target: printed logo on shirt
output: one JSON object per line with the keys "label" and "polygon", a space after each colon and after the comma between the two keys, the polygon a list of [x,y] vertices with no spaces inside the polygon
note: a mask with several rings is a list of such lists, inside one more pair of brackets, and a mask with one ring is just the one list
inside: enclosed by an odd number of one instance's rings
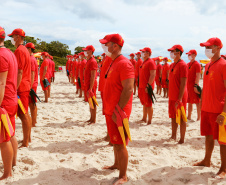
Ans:
{"label": "printed logo on shirt", "polygon": [[210,74],[210,80],[214,80],[214,76],[213,78],[214,74],[214,71],[211,71]]}
{"label": "printed logo on shirt", "polygon": [[174,69],[173,72],[174,76],[176,73],[177,69]]}
{"label": "printed logo on shirt", "polygon": [[108,74],[107,77],[108,75],[108,79],[110,77],[113,70],[111,69]]}

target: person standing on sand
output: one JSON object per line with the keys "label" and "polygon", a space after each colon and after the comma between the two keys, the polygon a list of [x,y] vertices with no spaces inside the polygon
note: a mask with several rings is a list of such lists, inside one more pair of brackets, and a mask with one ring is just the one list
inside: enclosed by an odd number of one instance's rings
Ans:
{"label": "person standing on sand", "polygon": [[[186,86],[188,74],[188,69],[187,65],[181,58],[181,56],[183,52],[184,51],[182,46],[180,45],[175,45],[171,48],[167,50],[170,51],[170,56],[174,61],[174,63],[170,65],[169,82],[169,118],[171,118],[172,132],[172,134],[171,139],[176,140],[177,130],[178,125],[176,122],[176,110],[179,104],[183,104],[186,113],[187,95],[187,84]],[[184,122],[181,118],[180,131],[180,139],[178,143],[179,144],[185,143],[184,142],[185,135],[186,129],[186,122]]]}
{"label": "person standing on sand", "polygon": [[[88,101],[89,93],[90,90],[94,95],[96,98],[97,80],[97,71],[98,67],[97,66],[97,62],[94,57],[93,54],[95,50],[95,48],[91,45],[89,45],[85,48],[83,48],[84,53],[85,57],[86,55],[87,61],[85,68],[84,74],[85,92],[85,100]],[[94,107],[93,109],[91,108],[90,107],[90,112],[91,116],[89,120],[86,122],[89,122],[89,124],[95,124],[96,122],[96,108],[97,110],[95,103],[93,103]]]}
{"label": "person standing on sand", "polygon": [[[132,53],[128,56],[130,56],[130,60],[134,67],[134,71],[135,70],[136,62],[135,58],[134,60],[135,55],[136,54]],[[135,96],[136,92],[136,85],[134,80],[134,93],[133,93]]]}
{"label": "person standing on sand", "polygon": [[[139,86],[139,72],[140,66],[141,66],[143,62],[141,58],[141,52],[137,52],[136,54],[137,58],[137,61],[135,67],[135,87],[136,85],[138,89]],[[139,89],[138,91],[138,98],[139,96]]]}
{"label": "person standing on sand", "polygon": [[169,75],[170,65],[168,63],[168,59],[169,58],[165,57],[162,59],[164,63],[162,73],[162,86],[164,94],[164,98],[168,98],[168,91]]}
{"label": "person standing on sand", "polygon": [[[130,61],[120,53],[123,46],[124,42],[123,38],[118,34],[112,34],[100,40],[100,42],[104,51],[107,56],[111,57],[112,61],[106,73],[106,79],[104,91],[104,97],[105,107],[104,109],[108,131],[110,138],[110,140],[113,145],[114,151],[115,161],[113,165],[104,167],[104,169],[119,169],[119,179],[114,183],[115,185],[120,184],[127,182],[127,176],[126,174],[128,162],[128,151],[124,145],[116,124],[117,120],[115,113],[115,111],[118,111],[117,107],[126,114],[128,119],[129,119],[131,113],[132,107],[133,92],[134,80],[134,67]],[[126,142],[128,145],[128,137],[126,134]]]}
{"label": "person standing on sand", "polygon": [[43,61],[40,68],[40,82],[43,92],[44,90],[45,101],[43,101],[47,103],[48,101],[48,85],[47,87],[43,85],[45,84],[42,82],[46,79],[48,79],[48,75],[47,70],[48,70],[49,62],[47,59],[48,53],[46,52],[42,52],[41,55],[43,59]]}
{"label": "person standing on sand", "polygon": [[80,70],[79,74],[81,85],[81,89],[80,93],[81,93],[79,97],[82,97],[82,93],[84,96],[84,100],[85,98],[85,94],[84,89],[85,91],[84,86],[84,71],[86,64],[87,61],[86,60],[84,54],[84,52],[80,52],[79,55],[80,61],[81,59]]}
{"label": "person standing on sand", "polygon": [[[3,130],[3,124],[1,121],[1,125],[0,132],[3,134],[0,134],[0,143],[1,155],[3,163],[4,172],[0,179],[1,180],[5,179],[11,176],[12,176],[12,167],[17,165],[16,164],[17,152],[18,145],[17,140],[15,136],[15,117],[17,110],[18,105],[17,102],[17,77],[18,67],[17,61],[15,55],[8,49],[4,47],[5,34],[5,30],[1,27],[0,28],[0,107],[5,109],[9,116],[14,132],[10,137],[6,131],[6,129]],[[4,139],[3,132],[5,136],[5,138]]]}
{"label": "person standing on sand", "polygon": [[[37,61],[33,55],[33,53],[35,49],[35,45],[32,43],[28,43],[24,46],[27,48],[30,55],[31,61],[31,86],[35,93],[36,93],[38,84],[38,66]],[[32,122],[32,127],[35,127],[35,125],[37,122],[37,108],[36,101],[37,103],[36,96],[33,97],[33,98],[35,102],[33,102],[31,96],[29,96],[29,106],[31,114]]]}
{"label": "person standing on sand", "polygon": [[158,56],[155,61],[156,61],[156,75],[155,80],[157,87],[157,94],[161,95],[162,87],[162,65],[160,64],[161,60]]}
{"label": "person standing on sand", "polygon": [[23,44],[24,43],[25,33],[22,29],[18,28],[18,29],[13,30],[13,32],[7,36],[12,37],[11,40],[12,44],[16,47],[16,49],[14,53],[17,59],[18,67],[17,88],[17,94],[20,98],[21,102],[22,102],[26,112],[25,113],[22,111],[20,107],[18,107],[18,111],[17,114],[20,119],[21,119],[23,131],[23,141],[21,147],[28,147],[29,143],[30,141],[31,143],[31,118],[29,114],[28,113],[29,100],[31,85],[31,61],[29,52]]}
{"label": "person standing on sand", "polygon": [[68,59],[66,63],[66,74],[68,77],[69,83],[70,81],[70,64],[71,60],[70,62],[70,57],[68,54],[67,59]]}
{"label": "person standing on sand", "polygon": [[55,80],[55,62],[53,60],[53,56],[50,56],[50,57],[52,64],[52,71],[51,82],[54,82]]}
{"label": "person standing on sand", "polygon": [[[152,53],[151,49],[148,47],[144,47],[146,48],[141,49],[141,55],[143,59],[143,62],[139,70],[139,87],[138,92],[141,104],[143,105],[143,117],[141,121],[146,123],[146,121],[148,125],[151,124],[153,113],[152,100],[149,94],[148,93],[147,87],[151,86],[154,91],[154,84],[156,72],[156,65],[153,59],[150,58]],[[148,120],[147,122],[147,118],[148,116]]]}
{"label": "person standing on sand", "polygon": [[220,52],[223,46],[223,45],[220,39],[216,37],[210,38],[207,42],[201,43],[200,42],[200,46],[205,47],[205,52],[206,56],[211,60],[205,67],[203,86],[202,96],[201,101],[201,135],[205,137],[205,155],[204,159],[200,162],[194,164],[194,166],[203,166],[210,167],[211,163],[211,158],[214,147],[214,140],[218,140],[220,146],[221,166],[215,178],[220,179],[226,177],[226,140],[222,140],[219,135],[221,134],[219,132],[222,128],[224,135],[226,128],[225,124],[226,112],[226,105],[225,101],[226,95],[226,61],[221,57]]}
{"label": "person standing on sand", "polygon": [[198,95],[199,93],[197,89],[197,85],[199,85],[200,76],[201,72],[201,66],[195,59],[197,55],[197,51],[195,50],[191,50],[187,53],[188,55],[188,59],[191,61],[187,64],[188,66],[188,79],[187,83],[188,95],[188,101],[187,99],[188,105],[188,120],[191,120],[191,116],[193,107],[193,104],[196,104],[197,110],[197,121],[199,121],[201,116],[201,114],[200,99]]}

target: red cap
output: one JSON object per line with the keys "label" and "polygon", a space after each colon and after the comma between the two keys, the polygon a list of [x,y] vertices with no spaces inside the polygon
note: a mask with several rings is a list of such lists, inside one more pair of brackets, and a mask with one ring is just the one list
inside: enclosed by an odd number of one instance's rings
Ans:
{"label": "red cap", "polygon": [[180,51],[184,52],[184,50],[182,46],[180,45],[175,45],[171,48],[167,50],[170,51],[172,51],[176,49],[180,50]]}
{"label": "red cap", "polygon": [[138,53],[134,53],[137,55],[141,55],[141,52],[136,52]]}
{"label": "red cap", "polygon": [[145,48],[139,50],[143,52],[146,51],[150,53],[152,53],[151,49],[149,47],[145,47]]}
{"label": "red cap", "polygon": [[25,46],[25,47],[35,49],[35,45],[34,44],[30,42],[31,43],[27,43]]}
{"label": "red cap", "polygon": [[202,47],[207,46],[217,45],[215,46],[220,46],[221,49],[223,46],[223,45],[220,39],[216,37],[214,37],[209,39],[208,38],[207,42],[200,43],[201,48]]}
{"label": "red cap", "polygon": [[23,37],[25,37],[25,33],[22,29],[18,28],[14,30],[13,31],[11,34],[8,34],[9,38],[10,37],[14,35],[19,35]]}
{"label": "red cap", "polygon": [[168,62],[168,58],[166,57],[165,57],[161,60],[167,60]]}
{"label": "red cap", "polygon": [[220,56],[226,58],[226,55],[222,55]]}
{"label": "red cap", "polygon": [[117,44],[122,47],[123,47],[124,41],[122,37],[120,36],[122,35],[116,34],[109,34],[111,35],[106,35],[104,38],[99,40],[101,44],[105,44],[109,42],[112,42]]}
{"label": "red cap", "polygon": [[161,58],[159,57],[154,58],[155,62],[157,60],[161,61]]}
{"label": "red cap", "polygon": [[0,26],[0,38],[5,38],[5,34],[4,36],[5,33],[5,30]]}
{"label": "red cap", "polygon": [[87,50],[91,50],[93,53],[95,50],[95,48],[91,45],[87,45],[89,46],[85,46],[87,47],[82,49],[82,50],[87,51]]}
{"label": "red cap", "polygon": [[42,56],[46,56],[46,57],[50,55],[46,52],[42,52],[41,54]]}
{"label": "red cap", "polygon": [[77,57],[76,53],[75,55],[73,55],[74,58],[78,58]]}
{"label": "red cap", "polygon": [[134,55],[136,54],[132,53],[128,56],[136,56]]}
{"label": "red cap", "polygon": [[107,54],[103,53],[102,52],[101,56],[105,56]]}
{"label": "red cap", "polygon": [[187,53],[185,53],[189,55],[193,54],[197,55],[197,51],[193,49],[191,50]]}
{"label": "red cap", "polygon": [[77,55],[82,56],[83,55],[84,57],[84,52],[81,52]]}

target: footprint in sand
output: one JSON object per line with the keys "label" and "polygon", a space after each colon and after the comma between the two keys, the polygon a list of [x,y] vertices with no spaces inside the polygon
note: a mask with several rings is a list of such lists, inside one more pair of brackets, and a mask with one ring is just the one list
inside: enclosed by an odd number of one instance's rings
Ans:
{"label": "footprint in sand", "polygon": [[24,164],[34,165],[36,163],[31,159],[26,157],[22,157],[24,158],[21,158],[21,162],[26,163]]}

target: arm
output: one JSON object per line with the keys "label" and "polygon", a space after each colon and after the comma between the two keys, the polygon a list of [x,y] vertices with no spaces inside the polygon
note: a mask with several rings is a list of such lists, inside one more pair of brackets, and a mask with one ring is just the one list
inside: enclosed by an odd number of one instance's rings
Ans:
{"label": "arm", "polygon": [[[196,75],[195,84],[199,84],[199,80],[200,80],[201,73],[196,73]],[[200,94],[197,89],[198,88],[194,87],[194,92],[198,94]]]}
{"label": "arm", "polygon": [[17,82],[17,89],[18,89],[22,79],[23,71],[24,70],[18,69],[18,73]]}
{"label": "arm", "polygon": [[[224,116],[220,115],[218,115],[217,118],[216,122],[220,125],[223,125],[226,118]],[[221,111],[226,113],[226,102],[224,102],[224,103],[223,111]],[[226,89],[226,80],[224,80],[224,85]],[[225,95],[225,99],[226,101],[226,97]]]}
{"label": "arm", "polygon": [[154,81],[155,79],[156,74],[156,70],[150,70],[150,75],[148,83],[151,85]]}
{"label": "arm", "polygon": [[45,78],[45,76],[47,72],[47,66],[44,67],[43,75],[41,79],[43,81]]}
{"label": "arm", "polygon": [[35,72],[33,71],[31,71],[31,88],[34,82]]}
{"label": "arm", "polygon": [[92,90],[94,85],[96,73],[96,70],[92,70],[91,72],[90,83],[90,90]]}
{"label": "arm", "polygon": [[166,77],[168,80],[169,78],[169,70],[167,70]]}
{"label": "arm", "polygon": [[4,96],[5,91],[6,81],[8,73],[8,71],[4,72],[1,72],[0,75],[0,106],[1,106]]}
{"label": "arm", "polygon": [[162,69],[160,69],[159,74],[160,79],[162,76]]}

